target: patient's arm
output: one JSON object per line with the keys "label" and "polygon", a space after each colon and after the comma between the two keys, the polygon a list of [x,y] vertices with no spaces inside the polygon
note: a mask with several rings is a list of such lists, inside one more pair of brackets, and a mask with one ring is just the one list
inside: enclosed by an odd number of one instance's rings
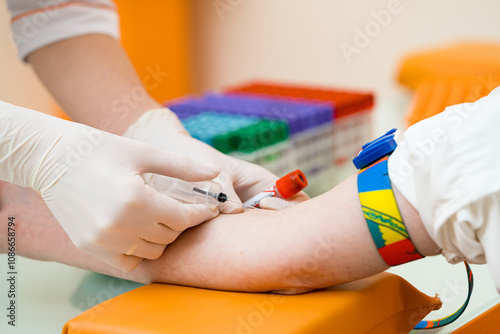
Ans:
{"label": "patient's arm", "polygon": [[[143,263],[151,269],[152,280],[219,289],[254,291],[284,290],[294,292],[325,287],[370,276],[388,268],[378,253],[362,213],[357,192],[356,176],[352,176],[341,184],[325,194],[282,211],[266,212],[251,210],[239,215],[222,215],[205,224],[187,231],[174,244],[170,245],[159,261],[161,265],[151,262]],[[415,209],[396,191],[397,200],[409,232],[418,250],[425,255],[438,254],[438,248],[428,236]]]}
{"label": "patient's arm", "polygon": [[[21,255],[34,258],[57,261],[99,272],[142,282],[162,282],[226,290],[300,292],[329,286],[369,276],[388,268],[378,253],[370,235],[360,208],[356,185],[356,177],[353,176],[325,194],[282,211],[266,211],[248,210],[241,214],[221,215],[211,221],[186,231],[173,244],[169,245],[160,259],[153,261],[144,260],[133,273],[123,273],[76,249],[54,219],[41,199],[31,190],[5,185],[1,192],[2,196],[0,222],[6,222],[9,215],[14,215],[19,224],[18,235],[18,249]],[[438,254],[437,247],[427,235],[416,211],[395,191],[400,209],[412,239],[419,251],[426,255]],[[5,252],[5,239],[0,239],[1,250]]]}

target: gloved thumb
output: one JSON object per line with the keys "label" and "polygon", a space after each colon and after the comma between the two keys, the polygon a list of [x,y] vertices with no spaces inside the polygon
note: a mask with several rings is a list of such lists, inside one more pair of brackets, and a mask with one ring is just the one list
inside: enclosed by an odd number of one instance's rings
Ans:
{"label": "gloved thumb", "polygon": [[298,204],[309,199],[309,197],[302,191],[292,197],[286,200],[282,198],[278,197],[266,197],[260,201],[260,206],[262,209],[273,210],[282,210]]}
{"label": "gloved thumb", "polygon": [[287,200],[277,197],[266,197],[260,201],[260,208],[267,210],[280,210],[285,209],[295,204]]}
{"label": "gloved thumb", "polygon": [[[231,178],[227,172],[223,171],[213,180],[219,183],[222,187],[224,192],[227,196],[229,200],[230,200],[242,203],[235,191],[233,185]],[[239,213],[243,212],[243,205],[229,201],[224,202],[226,203],[220,203],[218,207],[221,212],[227,214]]]}

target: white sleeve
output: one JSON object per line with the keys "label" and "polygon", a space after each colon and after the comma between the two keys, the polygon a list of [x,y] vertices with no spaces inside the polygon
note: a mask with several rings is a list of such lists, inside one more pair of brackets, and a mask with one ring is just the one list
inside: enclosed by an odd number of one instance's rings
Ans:
{"label": "white sleeve", "polygon": [[487,96],[473,103],[467,103],[449,107],[442,113],[413,125],[404,134],[404,138],[389,159],[389,175],[392,183],[418,211],[425,227],[433,241],[442,249],[442,253],[451,264],[466,260],[471,263],[483,263],[487,261],[497,288],[500,292],[500,93],[500,86]]}
{"label": "white sleeve", "polygon": [[23,61],[32,52],[40,48],[55,42],[74,37],[89,34],[104,34],[119,39],[118,17],[115,4],[111,1],[105,0],[86,0],[82,1],[62,0],[7,0],[8,7],[11,15],[11,27],[14,41],[17,46],[19,56]]}

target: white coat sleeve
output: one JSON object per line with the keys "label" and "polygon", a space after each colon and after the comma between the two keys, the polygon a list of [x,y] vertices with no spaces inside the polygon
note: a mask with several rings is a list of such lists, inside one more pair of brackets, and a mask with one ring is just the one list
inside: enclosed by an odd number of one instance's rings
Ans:
{"label": "white coat sleeve", "polygon": [[11,24],[12,36],[18,50],[19,57],[23,60],[32,52],[49,44],[74,37],[89,34],[104,34],[119,39],[118,17],[115,4],[108,0],[86,0],[82,1],[62,0],[7,0],[8,8],[11,15]]}
{"label": "white coat sleeve", "polygon": [[466,103],[446,108],[442,113],[411,126],[404,134],[404,138],[389,159],[389,175],[392,183],[418,211],[425,227],[433,241],[442,249],[442,253],[451,264],[466,260],[471,263],[483,263],[487,262],[497,288],[500,292],[500,93],[500,86],[487,96],[473,103]]}

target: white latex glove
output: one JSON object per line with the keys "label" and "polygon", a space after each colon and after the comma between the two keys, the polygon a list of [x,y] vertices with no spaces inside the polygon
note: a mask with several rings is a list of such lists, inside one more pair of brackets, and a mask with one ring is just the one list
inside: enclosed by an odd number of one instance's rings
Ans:
{"label": "white latex glove", "polygon": [[77,247],[122,270],[132,271],[143,258],[156,259],[162,254],[167,244],[171,243],[184,230],[214,217],[218,214],[218,209],[210,210],[206,205],[183,204],[172,198],[157,192],[144,183],[142,173],[153,173],[171,176],[189,181],[200,181],[214,178],[221,172],[213,166],[205,165],[180,154],[169,152],[132,140],[100,131],[84,125],[66,121],[23,108],[0,102],[0,179],[19,185],[32,188],[39,192],[53,214]]}
{"label": "white latex glove", "polygon": [[[262,167],[233,158],[220,152],[208,145],[190,136],[174,113],[167,108],[151,110],[145,113],[133,124],[127,130],[124,134],[126,137],[145,142],[154,146],[171,151],[185,154],[193,158],[210,163],[218,167],[224,172],[219,179],[223,186],[224,191],[230,199],[238,201],[240,199],[244,201],[273,185],[278,177]],[[261,209],[282,209],[308,199],[308,197],[303,191],[288,200],[276,198],[266,200],[261,203]],[[243,206],[233,203],[227,202],[218,206],[222,213],[237,213],[243,210]]]}

